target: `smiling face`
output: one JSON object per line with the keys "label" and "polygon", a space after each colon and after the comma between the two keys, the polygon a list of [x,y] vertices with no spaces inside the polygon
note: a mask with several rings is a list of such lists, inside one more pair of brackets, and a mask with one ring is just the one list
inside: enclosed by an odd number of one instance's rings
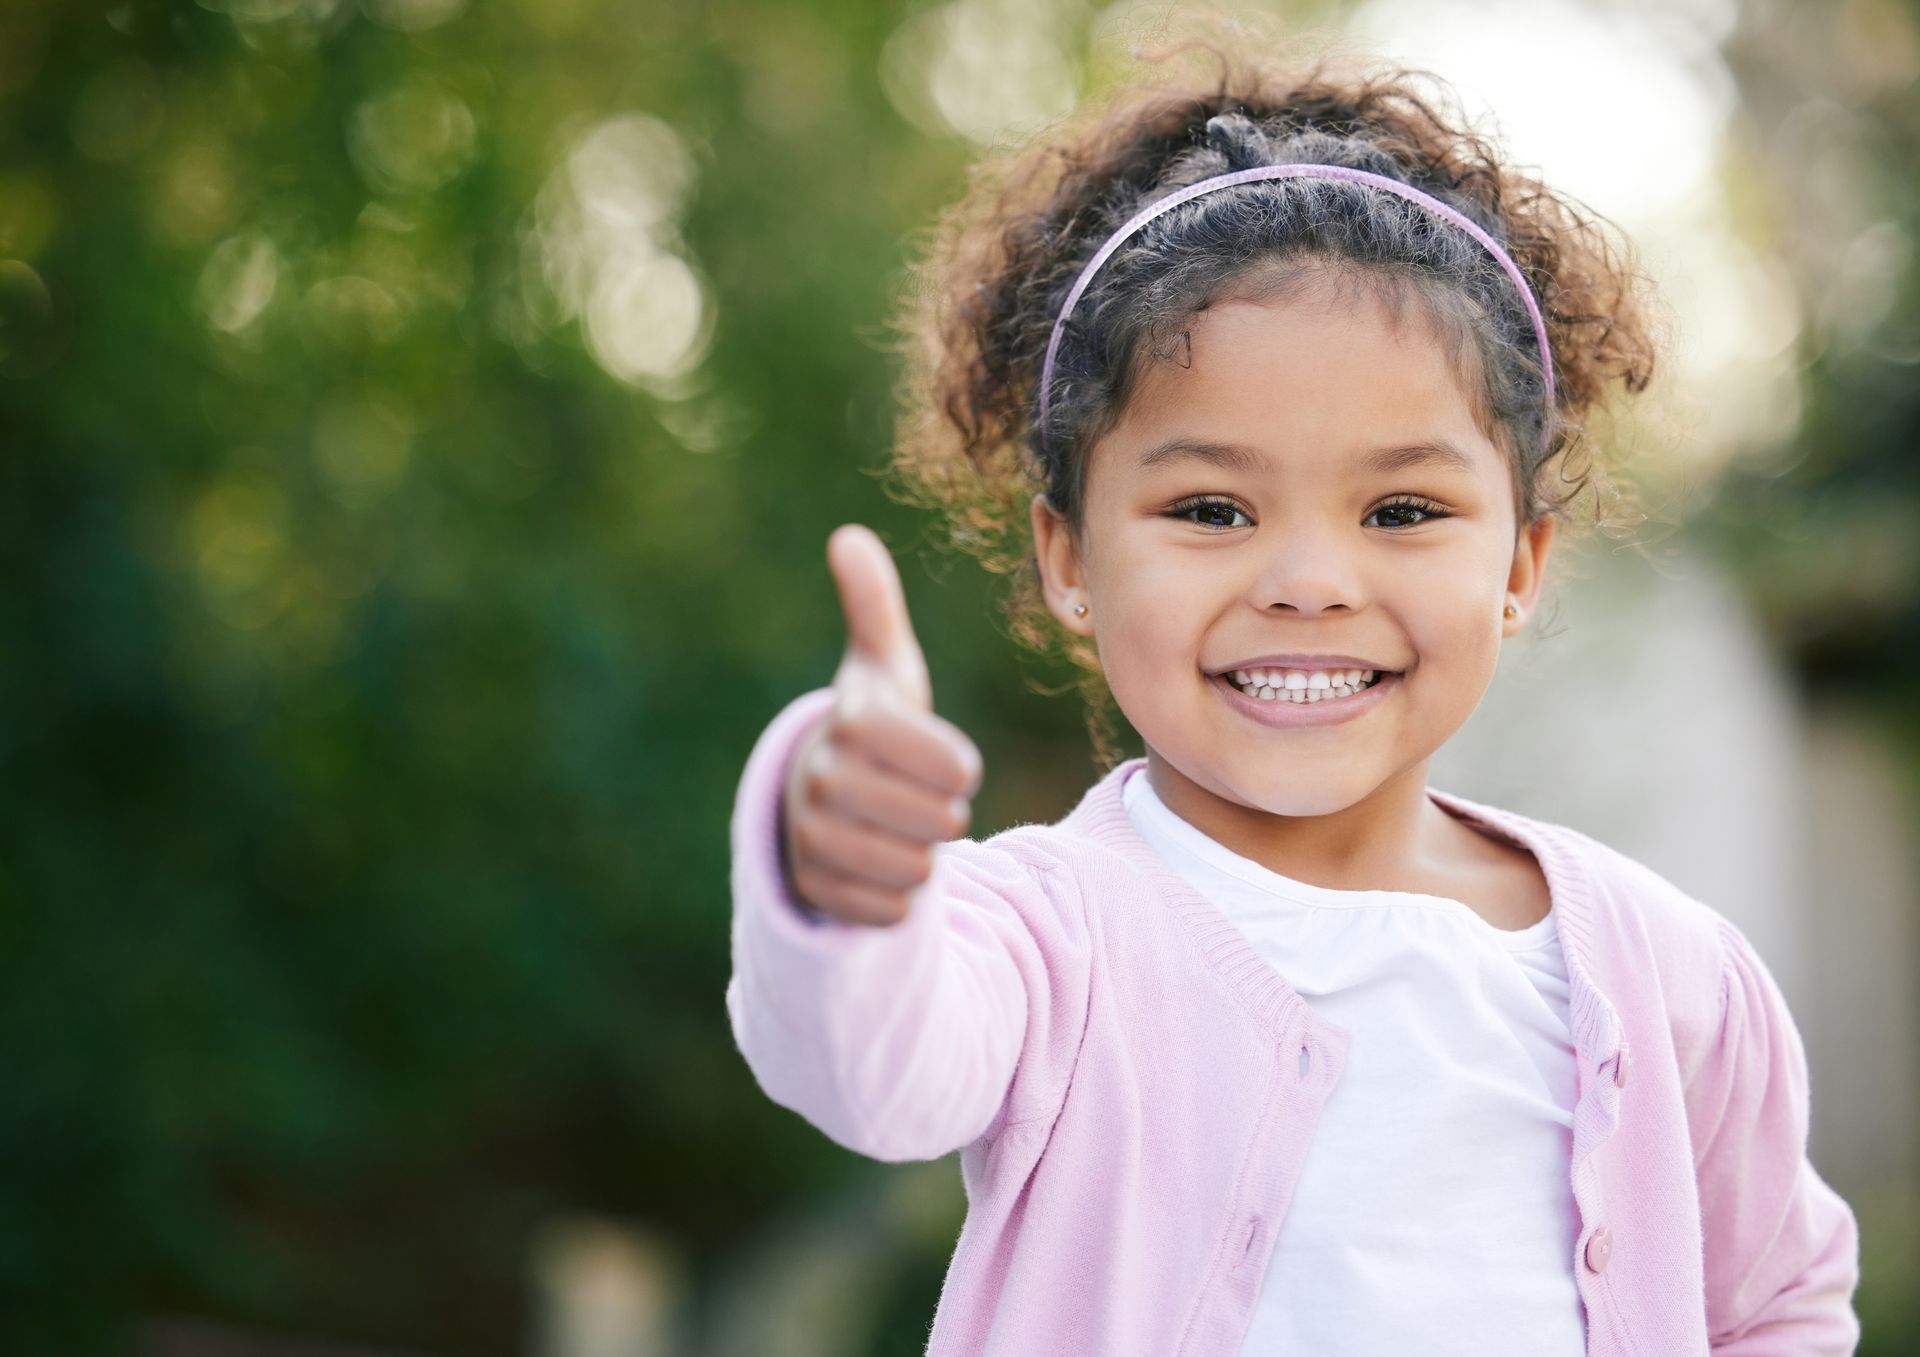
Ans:
{"label": "smiling face", "polygon": [[[1081,540],[1036,495],[1032,518],[1044,592],[1053,614],[1073,632],[1094,637],[1106,679],[1121,709],[1146,742],[1154,788],[1175,811],[1225,843],[1272,842],[1273,816],[1315,817],[1333,855],[1389,822],[1412,834],[1425,813],[1428,759],[1470,716],[1492,680],[1502,639],[1522,626],[1538,592],[1554,521],[1518,532],[1512,475],[1501,452],[1476,425],[1468,395],[1417,307],[1401,323],[1365,288],[1336,295],[1313,285],[1282,303],[1233,300],[1211,306],[1191,322],[1190,364],[1149,360],[1119,421],[1090,448]],[[1214,672],[1272,654],[1352,656],[1397,673],[1371,692],[1283,710],[1278,723],[1263,719]]]}

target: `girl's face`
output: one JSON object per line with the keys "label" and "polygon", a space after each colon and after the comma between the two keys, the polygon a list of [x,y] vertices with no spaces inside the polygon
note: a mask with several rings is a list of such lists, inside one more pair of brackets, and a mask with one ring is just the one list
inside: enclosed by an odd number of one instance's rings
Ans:
{"label": "girl's face", "polygon": [[[1338,301],[1315,289],[1283,304],[1234,300],[1210,307],[1191,323],[1191,364],[1150,360],[1120,421],[1090,451],[1082,541],[1036,495],[1031,514],[1048,607],[1070,631],[1094,637],[1108,685],[1148,748],[1156,791],[1204,829],[1252,810],[1289,817],[1330,816],[1382,794],[1403,808],[1423,799],[1428,758],[1472,713],[1493,677],[1502,639],[1522,626],[1538,593],[1553,521],[1518,532],[1510,473],[1499,451],[1477,428],[1465,393],[1414,305],[1399,331],[1378,299]],[[1358,696],[1282,708],[1276,722],[1262,721],[1219,673],[1267,655],[1350,657],[1396,675]],[[1345,659],[1292,667],[1346,669]]]}

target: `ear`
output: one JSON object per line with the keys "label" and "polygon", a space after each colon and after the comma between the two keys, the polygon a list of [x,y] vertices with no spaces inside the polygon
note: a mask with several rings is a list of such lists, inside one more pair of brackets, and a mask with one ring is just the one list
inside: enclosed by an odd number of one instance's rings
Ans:
{"label": "ear", "polygon": [[[1090,592],[1087,586],[1085,569],[1068,523],[1047,501],[1045,493],[1034,494],[1030,504],[1031,525],[1042,594],[1050,611],[1069,632],[1082,636],[1093,636]],[[1089,612],[1077,616],[1073,610],[1077,604],[1088,604]]]}
{"label": "ear", "polygon": [[1533,611],[1543,584],[1546,564],[1558,522],[1551,514],[1543,514],[1519,535],[1507,584],[1508,602],[1518,609],[1518,616],[1502,618],[1502,635],[1510,636],[1524,627]]}

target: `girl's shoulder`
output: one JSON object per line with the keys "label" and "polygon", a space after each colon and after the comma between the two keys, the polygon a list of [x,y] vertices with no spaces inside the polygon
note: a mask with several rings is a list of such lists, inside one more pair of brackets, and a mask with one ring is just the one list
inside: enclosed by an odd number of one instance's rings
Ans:
{"label": "girl's shoulder", "polygon": [[1727,922],[1726,916],[1648,864],[1572,825],[1442,792],[1435,794],[1445,803],[1522,844],[1540,860],[1552,887],[1556,905],[1582,917],[1576,922],[1600,929],[1624,928],[1657,936],[1670,943],[1696,942],[1714,951],[1719,929]]}
{"label": "girl's shoulder", "polygon": [[1553,825],[1553,830],[1585,871],[1595,925],[1616,928],[1624,926],[1658,940],[1667,947],[1692,944],[1718,959],[1721,930],[1732,922],[1722,910],[1695,895],[1649,864],[1583,831],[1566,825]]}
{"label": "girl's shoulder", "polygon": [[1603,990],[1626,996],[1645,996],[1661,1005],[1680,1045],[1686,1047],[1690,1035],[1703,1038],[1720,1027],[1730,986],[1743,967],[1764,966],[1753,944],[1735,920],[1738,902],[1709,903],[1650,865],[1574,826],[1504,810],[1499,814],[1558,859],[1548,869],[1569,886],[1555,896],[1563,934],[1571,927]]}

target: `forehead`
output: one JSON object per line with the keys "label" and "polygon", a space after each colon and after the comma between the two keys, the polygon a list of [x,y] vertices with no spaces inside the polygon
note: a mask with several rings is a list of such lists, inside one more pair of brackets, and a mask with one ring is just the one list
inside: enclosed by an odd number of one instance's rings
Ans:
{"label": "forehead", "polygon": [[[1470,394],[1439,331],[1419,305],[1394,310],[1370,289],[1314,289],[1281,301],[1235,299],[1218,303],[1194,317],[1168,357],[1145,356],[1125,408],[1096,448],[1095,461],[1124,476],[1144,476],[1185,459],[1189,447],[1236,447],[1251,455],[1200,455],[1206,460],[1250,471],[1301,464],[1388,471],[1424,460],[1438,467],[1487,475],[1505,475],[1499,452],[1478,427]],[[1439,448],[1427,458],[1374,456],[1383,449]]]}

